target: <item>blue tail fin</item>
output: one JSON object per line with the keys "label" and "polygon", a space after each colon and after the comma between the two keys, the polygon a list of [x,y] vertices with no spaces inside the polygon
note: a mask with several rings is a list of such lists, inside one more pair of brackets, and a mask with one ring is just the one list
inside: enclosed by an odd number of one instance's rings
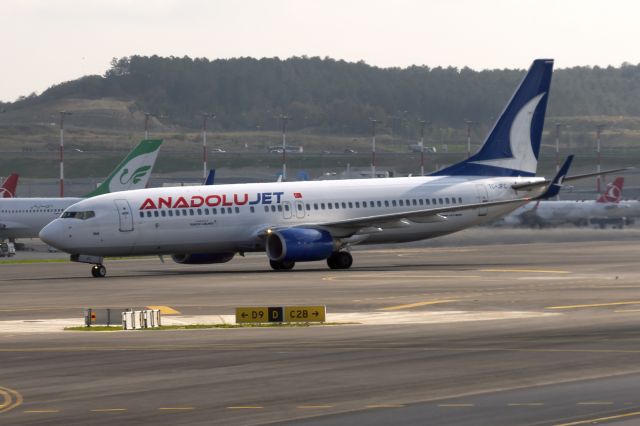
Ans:
{"label": "blue tail fin", "polygon": [[480,150],[469,158],[432,174],[435,176],[448,175],[483,176],[535,176],[539,151],[553,67],[553,60],[545,59],[535,60],[505,109],[499,117]]}
{"label": "blue tail fin", "polygon": [[204,185],[212,185],[214,184],[215,176],[215,169],[210,169],[209,174],[208,174],[204,183]]}

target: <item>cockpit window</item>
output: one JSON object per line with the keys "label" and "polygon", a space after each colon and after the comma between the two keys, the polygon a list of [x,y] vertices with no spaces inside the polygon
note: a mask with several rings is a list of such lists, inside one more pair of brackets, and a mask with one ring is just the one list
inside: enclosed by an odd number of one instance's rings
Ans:
{"label": "cockpit window", "polygon": [[65,211],[61,216],[61,218],[73,218],[82,220],[86,220],[95,217],[95,212],[93,211],[87,211],[77,212],[69,211]]}

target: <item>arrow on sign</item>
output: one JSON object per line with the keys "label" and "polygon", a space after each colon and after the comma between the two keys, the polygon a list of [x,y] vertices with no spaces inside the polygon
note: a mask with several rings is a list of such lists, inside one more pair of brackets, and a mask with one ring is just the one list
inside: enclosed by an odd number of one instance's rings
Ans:
{"label": "arrow on sign", "polygon": [[245,318],[247,315],[244,311],[241,315],[242,318]]}
{"label": "arrow on sign", "polygon": [[313,315],[317,317],[319,314],[316,310],[315,312],[314,310]]}

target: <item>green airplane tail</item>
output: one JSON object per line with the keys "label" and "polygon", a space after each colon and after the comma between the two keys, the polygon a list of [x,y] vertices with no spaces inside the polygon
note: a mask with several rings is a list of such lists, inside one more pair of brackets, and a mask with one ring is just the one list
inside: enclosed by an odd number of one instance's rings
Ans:
{"label": "green airplane tail", "polygon": [[163,140],[142,140],[135,149],[131,151],[127,157],[123,160],[107,178],[103,183],[99,185],[96,189],[85,195],[86,198],[113,192],[145,188],[148,182],[160,148]]}

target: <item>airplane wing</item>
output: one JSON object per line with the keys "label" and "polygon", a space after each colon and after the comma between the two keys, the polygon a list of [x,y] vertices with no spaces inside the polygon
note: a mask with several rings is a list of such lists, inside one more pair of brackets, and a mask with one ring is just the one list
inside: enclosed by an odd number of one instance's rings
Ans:
{"label": "airplane wing", "polygon": [[421,223],[442,222],[447,220],[446,214],[462,211],[503,205],[520,204],[526,203],[532,200],[532,198],[519,198],[508,200],[455,205],[450,206],[370,216],[334,221],[312,223],[290,226],[267,227],[258,232],[258,237],[264,237],[269,233],[275,230],[293,228],[321,228],[329,230],[335,237],[342,237],[355,234],[357,232],[363,234],[375,232],[379,232],[384,228],[397,228],[411,225],[411,222]]}

